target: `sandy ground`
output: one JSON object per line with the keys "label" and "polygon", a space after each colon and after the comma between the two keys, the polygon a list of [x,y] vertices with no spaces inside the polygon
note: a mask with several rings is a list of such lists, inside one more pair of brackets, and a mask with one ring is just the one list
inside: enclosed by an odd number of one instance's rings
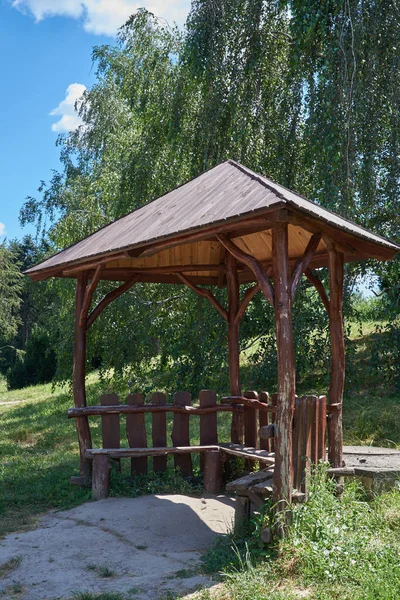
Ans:
{"label": "sandy ground", "polygon": [[[21,600],[68,599],[74,591],[102,592],[109,591],[130,592],[136,600],[158,600],[170,595],[184,594],[201,587],[208,587],[214,583],[207,577],[196,572],[200,557],[215,541],[218,535],[225,534],[231,529],[233,521],[233,500],[224,496],[208,496],[197,498],[178,495],[118,499],[112,498],[96,502],[89,502],[69,511],[51,512],[42,517],[35,530],[7,536],[0,544],[0,566],[15,557],[20,557],[20,564],[0,580],[0,597],[13,598],[13,590],[24,589],[16,596]],[[104,577],[104,567],[112,571],[112,576]]]}

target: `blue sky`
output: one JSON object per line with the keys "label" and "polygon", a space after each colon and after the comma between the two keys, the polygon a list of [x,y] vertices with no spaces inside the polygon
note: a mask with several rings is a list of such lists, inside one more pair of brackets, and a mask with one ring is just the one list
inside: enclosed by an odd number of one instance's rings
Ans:
{"label": "blue sky", "polygon": [[55,145],[57,135],[75,126],[78,122],[73,110],[73,103],[83,90],[94,82],[94,71],[91,60],[91,52],[94,45],[113,43],[116,30],[139,6],[145,6],[157,15],[182,24],[189,10],[190,0],[72,0],[0,0],[0,71],[3,83],[0,98],[0,239],[20,238],[34,229],[20,227],[18,219],[19,211],[27,195],[35,195],[41,180],[49,181],[52,170],[59,167],[59,150]]}

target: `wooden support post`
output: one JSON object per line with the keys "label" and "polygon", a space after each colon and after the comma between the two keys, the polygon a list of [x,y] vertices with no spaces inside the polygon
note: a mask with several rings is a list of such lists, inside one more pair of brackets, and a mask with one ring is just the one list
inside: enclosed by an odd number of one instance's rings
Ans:
{"label": "wooden support post", "polygon": [[278,511],[283,509],[286,503],[291,503],[291,497],[293,477],[292,454],[292,426],[295,401],[295,367],[292,319],[291,277],[289,268],[288,245],[288,223],[278,222],[272,230],[273,243],[274,295],[275,301],[275,319],[278,366],[278,398],[276,414],[276,428],[274,441],[275,453],[274,488],[274,500],[278,503],[277,507]]}
{"label": "wooden support post", "polygon": [[222,462],[220,452],[219,450],[208,450],[204,455],[204,488],[206,492],[212,493],[216,494],[221,491],[222,485]]}
{"label": "wooden support post", "polygon": [[[74,407],[86,407],[86,402],[85,380],[86,364],[86,323],[82,326],[80,321],[85,294],[88,281],[88,276],[87,272],[83,272],[77,277],[76,296],[75,327],[74,348],[73,387]],[[89,477],[91,470],[91,461],[85,457],[85,452],[92,447],[90,428],[87,415],[76,419],[76,427],[78,436],[80,456],[80,474],[84,477]]]}
{"label": "wooden support post", "polygon": [[331,464],[334,468],[342,467],[343,457],[342,408],[345,372],[345,350],[342,313],[343,295],[344,255],[336,250],[332,243],[328,245],[329,259],[330,285],[330,302],[329,319],[331,346],[331,371],[329,393],[329,404],[335,404],[339,405],[339,409],[330,413],[328,423],[328,457]]}
{"label": "wooden support post", "polygon": [[235,506],[234,527],[235,533],[241,533],[241,531],[250,517],[250,501],[247,496],[243,496],[237,495],[236,497]]}
{"label": "wooden support post", "polygon": [[[239,324],[235,320],[240,307],[239,284],[237,268],[237,261],[231,253],[227,252],[225,256],[226,270],[226,277],[228,293],[228,356],[230,389],[231,396],[241,395],[240,376],[240,368],[239,363],[240,359],[239,346]],[[232,413],[232,420],[231,439],[232,443],[242,443],[243,429],[241,415],[238,413]]]}
{"label": "wooden support post", "polygon": [[95,455],[93,459],[92,493],[93,499],[98,500],[107,498],[109,494],[110,480],[110,459],[108,455]]}

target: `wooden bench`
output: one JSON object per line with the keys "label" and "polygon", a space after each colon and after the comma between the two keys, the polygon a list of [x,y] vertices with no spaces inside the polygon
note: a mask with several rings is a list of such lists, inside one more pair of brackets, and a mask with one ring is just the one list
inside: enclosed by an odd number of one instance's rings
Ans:
{"label": "wooden bench", "polygon": [[92,495],[94,499],[104,499],[109,495],[110,475],[110,460],[114,459],[164,456],[197,453],[204,453],[204,490],[214,494],[220,491],[222,486],[222,466],[221,453],[232,456],[255,460],[270,465],[274,465],[274,454],[269,452],[237,444],[228,443],[199,446],[184,446],[141,448],[114,448],[92,449],[87,450],[85,456],[93,462],[92,487]]}
{"label": "wooden bench", "polygon": [[[249,474],[227,484],[226,489],[229,492],[235,492],[236,496],[235,515],[235,530],[239,529],[244,520],[248,520],[251,514],[253,506],[256,510],[260,510],[266,499],[273,496],[273,484],[274,466],[269,467]],[[305,493],[295,490],[292,495],[292,501],[296,503],[305,501]]]}

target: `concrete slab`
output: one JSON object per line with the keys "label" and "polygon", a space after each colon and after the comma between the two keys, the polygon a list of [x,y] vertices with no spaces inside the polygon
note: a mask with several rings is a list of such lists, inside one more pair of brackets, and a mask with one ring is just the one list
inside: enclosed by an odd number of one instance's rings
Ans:
{"label": "concrete slab", "polygon": [[354,468],[356,476],[360,478],[365,487],[372,492],[380,492],[393,487],[400,479],[400,451],[396,449],[365,446],[345,446],[343,449],[343,459],[346,467]]}
{"label": "concrete slab", "polygon": [[[135,589],[135,600],[158,600],[169,592],[182,594],[200,587],[212,585],[211,579],[198,573],[200,556],[214,543],[218,535],[224,535],[232,529],[234,514],[234,501],[226,496],[206,496],[199,498],[178,495],[158,496],[136,498],[113,498],[84,504],[72,510],[60,512],[53,511],[42,517],[36,530],[7,536],[0,544],[0,566],[14,557],[21,557],[21,562],[0,583],[0,591],[11,597],[12,585],[23,586],[23,593],[17,597],[21,600],[36,600],[70,598],[74,591],[104,592],[109,591],[127,592]],[[112,573],[106,578],[105,567]]]}

